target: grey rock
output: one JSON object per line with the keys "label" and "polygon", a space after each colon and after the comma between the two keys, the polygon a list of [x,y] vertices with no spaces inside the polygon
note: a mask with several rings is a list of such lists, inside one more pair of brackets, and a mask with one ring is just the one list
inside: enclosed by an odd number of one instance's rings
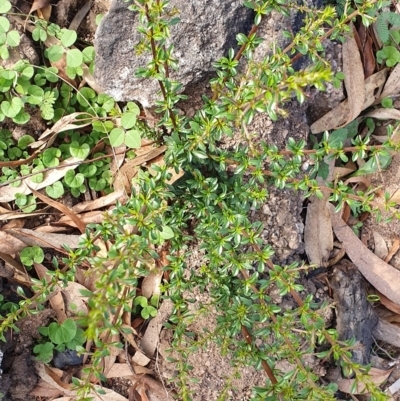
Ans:
{"label": "grey rock", "polygon": [[[241,32],[246,33],[250,30],[253,20],[253,11],[245,7],[241,0],[222,1],[218,0],[170,0],[170,8],[178,9],[181,22],[170,29],[171,33],[170,39],[174,46],[173,56],[178,60],[179,67],[178,71],[170,71],[170,77],[186,86],[194,84],[203,80],[213,71],[212,63],[221,57],[226,56],[229,48],[237,49],[236,35]],[[157,94],[159,87],[157,82],[146,79],[135,78],[135,72],[138,67],[145,67],[150,60],[149,54],[139,55],[135,54],[134,47],[139,41],[140,37],[137,31],[138,22],[137,13],[130,11],[127,7],[133,2],[120,0],[113,0],[110,10],[101,22],[96,32],[95,43],[96,56],[95,79],[102,89],[118,101],[137,100],[145,107],[151,107],[158,98]]]}

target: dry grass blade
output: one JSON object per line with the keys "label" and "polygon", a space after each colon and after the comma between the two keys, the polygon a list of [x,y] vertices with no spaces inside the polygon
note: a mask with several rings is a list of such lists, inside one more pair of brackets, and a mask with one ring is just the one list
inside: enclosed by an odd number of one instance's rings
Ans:
{"label": "dry grass blade", "polygon": [[0,269],[0,277],[4,277],[9,280],[14,281],[25,286],[30,287],[32,284],[31,280],[24,267],[13,258],[9,255],[8,255],[0,251],[0,257],[6,264],[4,268]]}

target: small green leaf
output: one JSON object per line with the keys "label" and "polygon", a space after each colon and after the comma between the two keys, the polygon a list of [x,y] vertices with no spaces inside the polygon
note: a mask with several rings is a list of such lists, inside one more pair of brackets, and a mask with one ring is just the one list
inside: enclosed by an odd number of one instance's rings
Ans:
{"label": "small green leaf", "polygon": [[137,114],[134,112],[126,112],[122,115],[121,120],[121,124],[123,128],[128,129],[132,128],[136,123],[137,119],[136,120]]}
{"label": "small green leaf", "polygon": [[81,164],[78,168],[79,172],[83,174],[86,178],[92,177],[96,174],[97,170],[97,167],[93,164]]}
{"label": "small green leaf", "polygon": [[47,364],[48,363],[53,359],[53,353],[54,347],[53,343],[49,342],[44,343],[46,344],[39,344],[34,347],[33,350],[35,354],[38,354],[36,358],[37,359],[42,362]]}
{"label": "small green leaf", "polygon": [[8,19],[2,16],[0,16],[0,31],[1,33],[5,33],[9,31],[10,27],[10,23]]}
{"label": "small green leaf", "polygon": [[11,10],[12,5],[11,5],[10,1],[6,0],[2,0],[2,2],[0,4],[0,12],[1,14],[6,13]]}
{"label": "small green leaf", "polygon": [[31,85],[28,89],[28,95],[27,102],[30,104],[35,105],[39,105],[43,101],[44,91],[43,89],[36,85]]}
{"label": "small green leaf", "polygon": [[71,49],[67,51],[66,58],[67,66],[73,68],[80,67],[83,62],[83,57],[81,51],[77,49]]}
{"label": "small green leaf", "polygon": [[381,100],[382,107],[383,106],[385,108],[392,108],[393,106],[393,100],[391,98],[387,97],[386,97]]}
{"label": "small green leaf", "polygon": [[65,344],[72,340],[75,336],[77,332],[77,325],[75,321],[71,319],[66,319],[63,323],[59,324],[54,322],[49,325],[49,337],[51,341],[55,344]]}
{"label": "small green leaf", "polygon": [[47,33],[46,32],[43,28],[39,27],[37,27],[33,30],[32,35],[32,37],[34,41],[42,41],[42,42],[46,41],[47,37]]}
{"label": "small green leaf", "polygon": [[61,182],[59,181],[58,181],[54,183],[54,184],[47,187],[46,188],[46,192],[48,196],[54,199],[57,199],[64,195],[64,188]]}
{"label": "small green leaf", "polygon": [[83,62],[89,64],[90,62],[94,61],[95,55],[95,51],[93,46],[88,46],[84,48],[82,52],[83,58]]}
{"label": "small green leaf", "polygon": [[45,54],[50,61],[53,62],[58,62],[62,57],[64,53],[64,50],[62,46],[56,45],[52,45],[45,53]]}
{"label": "small green leaf", "polygon": [[170,239],[174,237],[174,233],[172,229],[168,226],[162,226],[162,230],[160,234],[162,239],[166,240]]}
{"label": "small green leaf", "polygon": [[44,259],[44,253],[42,249],[40,247],[36,246],[31,246],[33,247],[27,247],[23,249],[20,253],[20,258],[22,263],[26,266],[32,266],[34,262],[35,263],[42,263]]}
{"label": "small green leaf", "polygon": [[21,111],[18,115],[13,118],[13,122],[17,124],[23,125],[27,123],[30,119],[30,114],[24,111]]}
{"label": "small green leaf", "polygon": [[15,97],[13,98],[12,98],[11,102],[7,101],[3,101],[1,104],[1,109],[5,116],[12,118],[16,116],[20,112],[23,107],[23,102],[20,98],[16,97]]}
{"label": "small green leaf", "polygon": [[71,156],[79,158],[83,160],[87,157],[90,152],[90,147],[87,143],[83,143],[81,146],[78,141],[73,141],[70,145],[70,152]]}
{"label": "small green leaf", "polygon": [[115,128],[110,132],[109,137],[111,146],[116,147],[122,145],[124,142],[125,137],[125,133],[123,129],[119,128]]}
{"label": "small green leaf", "polygon": [[73,45],[76,41],[77,39],[77,35],[76,31],[67,29],[62,29],[62,34],[60,40],[64,47],[69,47]]}
{"label": "small green leaf", "polygon": [[20,138],[19,137],[18,143],[18,147],[21,149],[26,149],[30,143],[32,143],[36,140],[30,135],[25,135]]}
{"label": "small green leaf", "polygon": [[84,178],[83,174],[79,173],[75,174],[74,170],[68,170],[64,178],[65,182],[69,187],[74,188],[79,188],[83,183],[85,178]]}
{"label": "small green leaf", "polygon": [[20,43],[20,36],[18,32],[14,30],[13,30],[7,33],[7,45],[11,47],[17,47]]}
{"label": "small green leaf", "polygon": [[125,143],[127,147],[132,148],[140,148],[141,146],[141,139],[140,132],[137,130],[128,130],[130,131],[126,131],[125,138]]}
{"label": "small green leaf", "polygon": [[59,165],[59,157],[61,157],[61,151],[57,148],[48,148],[43,152],[42,159],[44,166],[49,167],[55,167]]}

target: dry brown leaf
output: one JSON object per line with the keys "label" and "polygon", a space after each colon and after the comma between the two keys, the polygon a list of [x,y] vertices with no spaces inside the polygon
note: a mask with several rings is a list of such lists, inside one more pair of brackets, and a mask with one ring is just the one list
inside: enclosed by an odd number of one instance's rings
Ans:
{"label": "dry brown leaf", "polygon": [[324,199],[320,199],[315,196],[311,197],[307,208],[307,212],[304,235],[305,249],[310,264],[314,264],[320,267],[323,266],[327,266],[330,254],[333,248],[333,235],[330,223],[330,215],[327,206],[328,195],[324,195]]}
{"label": "dry brown leaf", "polygon": [[[88,315],[88,297],[82,295],[81,292],[82,290],[86,290],[87,288],[80,284],[76,282],[72,282],[70,281],[66,287],[62,288],[61,292],[65,298],[66,310],[70,316],[84,315]],[[74,306],[72,309],[72,303]]]}
{"label": "dry brown leaf", "polygon": [[[63,297],[59,288],[49,297],[49,301],[53,310],[55,311],[57,317],[58,323],[63,323],[67,318],[66,312],[65,314],[66,309]],[[48,275],[48,269],[43,265],[38,263],[34,263],[34,267],[39,279],[45,278],[49,281],[51,281],[51,276]]]}
{"label": "dry brown leaf", "polygon": [[371,111],[365,114],[365,117],[373,117],[373,118],[386,120],[387,119],[394,119],[399,120],[400,118],[400,110],[394,109],[384,108],[380,108]]}
{"label": "dry brown leaf", "polygon": [[32,284],[30,276],[27,273],[23,265],[22,265],[9,255],[8,255],[0,251],[0,258],[5,262],[4,266],[0,267],[0,277],[4,277],[19,284],[22,284],[28,287],[30,287]]}
{"label": "dry brown leaf", "polygon": [[[342,125],[346,125],[355,119],[362,111],[365,99],[364,70],[360,54],[354,35],[352,35],[347,37],[346,41],[343,45],[342,51],[343,55],[343,72],[345,76],[344,81],[348,97],[349,113],[344,124]],[[355,29],[351,23],[351,26],[353,30]]]}
{"label": "dry brown leaf", "polygon": [[[38,141],[31,144],[30,145],[31,148],[35,148],[42,145],[46,144],[47,147],[51,146],[55,139],[58,134],[65,131],[72,130],[76,130],[92,124],[94,118],[89,114],[85,112],[77,112],[70,114],[66,115],[61,118],[50,128],[46,129],[38,139]],[[78,117],[85,117],[86,118],[80,118]]]}
{"label": "dry brown leaf", "polygon": [[52,199],[41,193],[37,191],[32,188],[30,188],[33,194],[47,204],[60,211],[69,217],[75,223],[77,227],[81,232],[82,234],[85,233],[86,224],[83,222],[77,214],[73,212],[70,208],[63,204]]}
{"label": "dry brown leaf", "polygon": [[5,229],[23,228],[26,222],[26,219],[12,219],[12,220],[2,226],[3,231]]}
{"label": "dry brown leaf", "polygon": [[356,170],[357,169],[342,167],[334,167],[333,174],[335,178],[342,178],[346,176],[355,172]]}
{"label": "dry brown leaf", "polygon": [[41,8],[37,10],[38,17],[47,21],[49,21],[51,16],[52,8],[51,4],[50,6],[49,4],[48,6]]}
{"label": "dry brown leaf", "polygon": [[148,299],[149,299],[154,295],[159,295],[160,293],[160,286],[163,275],[163,271],[159,269],[153,269],[150,273],[150,274],[145,277],[143,279],[141,287],[142,295]]}
{"label": "dry brown leaf", "polygon": [[7,232],[0,230],[0,242],[2,251],[4,254],[11,255],[19,252],[24,248],[27,246],[24,242]]}
{"label": "dry brown leaf", "polygon": [[148,358],[145,354],[140,351],[136,351],[132,358],[132,363],[142,366],[145,366],[149,364],[151,360],[152,359]]}
{"label": "dry brown leaf", "polygon": [[110,166],[110,171],[113,177],[121,167],[125,159],[127,148],[125,144],[124,144],[115,148],[115,155],[112,160]]}
{"label": "dry brown leaf", "polygon": [[375,290],[376,294],[379,296],[380,300],[380,301],[386,308],[395,313],[399,315],[400,315],[400,305],[395,303],[389,299],[384,295],[380,293],[381,292]]}
{"label": "dry brown leaf", "polygon": [[393,345],[400,348],[400,331],[398,326],[390,323],[380,318],[379,317],[378,323],[373,332],[375,339],[383,341],[386,343]]}
{"label": "dry brown leaf", "polygon": [[81,213],[86,211],[90,211],[106,207],[115,204],[118,199],[120,203],[124,203],[128,198],[122,191],[116,191],[91,201],[86,201],[73,206],[72,209],[75,213]]}
{"label": "dry brown leaf", "polygon": [[380,102],[382,98],[393,95],[397,95],[400,91],[400,64],[399,62],[391,72],[389,77],[388,78],[383,90],[380,96],[379,101]]}
{"label": "dry brown leaf", "polygon": [[389,263],[393,256],[396,254],[400,247],[400,238],[398,237],[396,237],[391,248],[390,248],[389,252],[384,261],[387,263]]}
{"label": "dry brown leaf", "polygon": [[[356,380],[354,379],[344,379],[342,378],[338,380],[337,384],[340,391],[350,394],[365,394],[369,392],[366,389],[364,384],[359,382],[356,386],[354,391],[351,390],[354,385]],[[384,370],[375,368],[371,368],[368,374],[370,381],[379,386],[387,379],[392,372],[394,368],[388,370]]]}
{"label": "dry brown leaf", "polygon": [[[349,113],[348,99],[346,99],[321,118],[312,124],[310,128],[311,132],[314,134],[328,130],[334,129],[344,124],[347,120]],[[376,92],[382,87],[385,82],[387,73],[387,68],[380,71],[369,77],[364,81],[365,91],[365,99],[362,110],[366,109],[374,103],[379,95]]]}
{"label": "dry brown leaf", "polygon": [[[24,179],[19,187],[13,187],[10,185],[1,187],[0,196],[0,202],[9,202],[15,200],[15,195],[19,193],[27,195],[32,193],[31,188],[38,190],[44,188],[51,185],[57,181],[61,180],[69,170],[74,169],[80,164],[81,164],[83,159],[72,157],[60,162],[58,167],[44,173],[46,178],[40,183],[35,183],[29,178]],[[24,164],[28,162],[30,158],[25,160],[20,164]],[[2,167],[1,162],[0,163],[0,167]]]}
{"label": "dry brown leaf", "polygon": [[379,291],[394,302],[400,304],[400,272],[380,259],[368,249],[354,233],[352,230],[342,219],[339,212],[335,213],[333,205],[328,205],[330,211],[332,224],[336,237],[342,242],[347,254],[351,260],[367,280]]}
{"label": "dry brown leaf", "polygon": [[150,321],[147,328],[140,345],[141,350],[149,357],[151,358],[156,350],[159,342],[159,335],[164,323],[168,320],[172,313],[173,309],[173,303],[169,300],[164,300],[161,305],[156,316],[152,319]]}
{"label": "dry brown leaf", "polygon": [[374,246],[374,254],[377,255],[380,259],[385,260],[386,257],[388,253],[388,249],[385,241],[383,237],[378,232],[374,231],[373,230]]}
{"label": "dry brown leaf", "polygon": [[[95,223],[100,224],[103,220],[104,222],[104,211],[99,211],[95,210],[97,211],[93,211],[85,213],[79,215],[80,220],[86,225],[91,223]],[[52,224],[59,225],[67,225],[71,227],[77,227],[76,223],[68,216],[63,216],[56,222]]]}
{"label": "dry brown leaf", "polygon": [[[68,245],[71,249],[75,249],[79,246],[80,236],[76,235],[55,234],[47,233],[43,233],[28,229],[11,229],[6,231],[7,235],[25,245],[16,252],[18,252],[27,246],[37,246],[47,248],[51,248],[56,249],[64,253],[63,246],[64,244]],[[2,235],[3,231],[0,231],[0,242],[3,246]]]}
{"label": "dry brown leaf", "polygon": [[[72,400],[77,400],[77,393],[69,384],[62,382],[60,378],[57,373],[57,370],[46,365],[40,362],[35,362],[35,370],[37,374],[42,380],[41,384],[46,383],[50,388],[60,391],[58,392],[64,396],[57,400],[68,400],[72,398]],[[128,401],[126,398],[113,391],[113,390],[98,386],[97,388],[103,390],[106,394],[99,395],[94,391],[89,394],[90,397],[93,397],[93,401]],[[32,394],[35,394],[36,388],[32,389]]]}

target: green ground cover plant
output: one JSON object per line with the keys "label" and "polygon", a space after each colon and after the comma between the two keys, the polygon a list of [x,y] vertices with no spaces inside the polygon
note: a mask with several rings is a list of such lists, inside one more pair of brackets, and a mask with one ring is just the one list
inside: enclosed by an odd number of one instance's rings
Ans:
{"label": "green ground cover plant", "polygon": [[[390,3],[372,0],[348,3],[340,16],[332,6],[316,9],[295,2],[258,0],[244,2],[255,12],[254,26],[248,35],[237,33],[239,51],[230,50],[227,56],[215,61],[216,77],[211,81],[214,97],[203,96],[203,107],[191,118],[181,115],[175,105],[185,97],[179,93],[180,84],[169,78],[169,70],[177,67],[172,48],[167,45],[171,25],[176,23],[176,16],[168,13],[168,1],[136,0],[131,8],[139,14],[143,36],[139,48],[152,54],[152,61],[137,72],[137,76],[158,80],[162,97],[157,103],[158,125],[169,132],[162,138],[167,147],[164,166],[153,166],[153,173],[139,172],[136,188],[126,204],[118,204],[111,214],[105,214],[103,224],[88,226],[78,250],[69,250],[60,268],[56,259],[50,277],[35,281],[33,297],[28,298],[20,287],[23,300],[0,320],[0,333],[16,328],[16,321],[43,307],[56,286],[74,280],[76,270],[82,266],[97,279],[95,290],[83,292],[88,298],[89,313],[76,319],[75,332],[55,322],[40,332],[51,340],[35,346],[40,358],[50,361],[53,349],[65,345],[85,354],[84,341],[91,342],[90,366],[84,369],[87,376],[104,380],[101,360],[110,353],[110,347],[124,348],[124,342],[110,342],[111,335],[133,333],[122,321],[123,310],[139,314],[144,318],[154,316],[158,300],[148,300],[137,292],[142,278],[148,276],[155,263],[164,260],[160,268],[170,277],[161,284],[161,299],[171,299],[175,309],[166,326],[174,332],[173,347],[178,374],[174,381],[181,400],[191,400],[189,354],[210,341],[216,341],[235,367],[250,365],[266,371],[265,385],[253,389],[253,401],[300,400],[335,400],[336,384],[323,382],[303,361],[308,354],[340,364],[346,374],[364,384],[372,400],[384,400],[388,398],[371,380],[368,367],[358,365],[351,360],[352,341],[339,341],[336,330],[327,326],[320,313],[328,305],[316,303],[312,295],[302,296],[301,274],[310,267],[295,263],[288,266],[275,265],[270,261],[275,250],[261,238],[262,224],[249,219],[249,210],[258,208],[268,199],[269,186],[302,191],[305,198],[313,195],[322,197],[322,190],[328,191],[338,211],[346,202],[355,214],[370,210],[380,217],[384,211],[399,219],[400,213],[386,195],[383,206],[374,202],[374,190],[358,191],[338,180],[321,187],[315,178],[327,175],[326,157],[343,161],[362,159],[366,161],[360,174],[370,173],[390,164],[391,152],[400,150],[392,137],[398,128],[389,126],[387,141],[380,145],[369,145],[371,132],[366,137],[359,137],[356,124],[326,134],[309,150],[305,141],[289,138],[285,150],[268,143],[254,143],[249,136],[248,127],[257,113],[267,113],[272,120],[286,116],[285,103],[295,96],[300,103],[305,100],[304,89],[311,86],[321,90],[335,77],[324,57],[323,39],[343,40],[350,21],[359,16],[366,26],[374,21],[379,10]],[[15,186],[22,176],[34,173],[37,180],[43,179],[41,171],[53,167],[72,156],[84,161],[90,156],[94,162],[81,164],[46,190],[49,196],[59,198],[66,190],[76,197],[87,190],[86,181],[93,190],[110,190],[109,161],[104,153],[90,154],[95,144],[102,141],[115,147],[124,143],[132,149],[138,148],[147,131],[138,122],[139,107],[131,101],[121,111],[112,98],[85,87],[76,92],[58,76],[56,67],[40,68],[21,63],[10,69],[0,69],[1,110],[0,119],[22,124],[28,122],[31,108],[39,108],[44,119],[53,125],[72,113],[79,113],[74,129],[57,132],[59,141],[43,148],[28,164],[2,171]],[[32,34],[35,40],[46,41],[49,35],[61,41],[48,47],[44,56],[57,63],[65,54],[69,79],[80,78],[93,61],[93,49],[73,49],[77,36],[73,32],[37,22]],[[260,62],[253,61],[254,51],[258,44],[257,27],[265,16],[274,11],[288,16],[292,9],[304,13],[303,28],[296,34],[284,32],[288,44],[284,49],[278,46]],[[188,328],[196,316],[189,307],[192,298],[184,296],[195,287],[210,292],[211,302],[218,312],[215,331],[195,340]],[[1,161],[30,158],[32,138],[25,136],[15,144],[8,130],[2,130],[0,138]],[[277,285],[281,296],[292,296],[298,305],[292,310],[283,310],[272,302],[268,290]],[[191,241],[196,241],[203,254],[201,266],[192,271],[186,265]],[[230,151],[219,148],[219,141],[226,136],[240,135],[243,144]],[[73,379],[81,400],[86,400],[94,384]],[[309,56],[310,64],[297,72],[292,65],[298,54]],[[295,368],[284,374],[274,367],[279,360],[288,360]],[[80,135],[79,124],[88,113],[90,117],[90,134]],[[179,181],[170,186],[171,169],[186,173]],[[16,42],[8,38],[9,29],[0,21],[6,39],[1,46],[13,46]],[[18,197],[19,207],[33,207],[33,198]],[[106,255],[99,253],[98,238],[110,244]],[[382,17],[387,28],[396,29],[397,19]],[[238,71],[240,58],[246,59],[245,71]],[[391,32],[388,40],[396,40],[398,34]],[[79,330],[80,342],[72,344]],[[306,172],[303,167],[305,161],[311,163]],[[348,138],[352,146],[343,147]],[[11,9],[3,5],[1,12]]]}

